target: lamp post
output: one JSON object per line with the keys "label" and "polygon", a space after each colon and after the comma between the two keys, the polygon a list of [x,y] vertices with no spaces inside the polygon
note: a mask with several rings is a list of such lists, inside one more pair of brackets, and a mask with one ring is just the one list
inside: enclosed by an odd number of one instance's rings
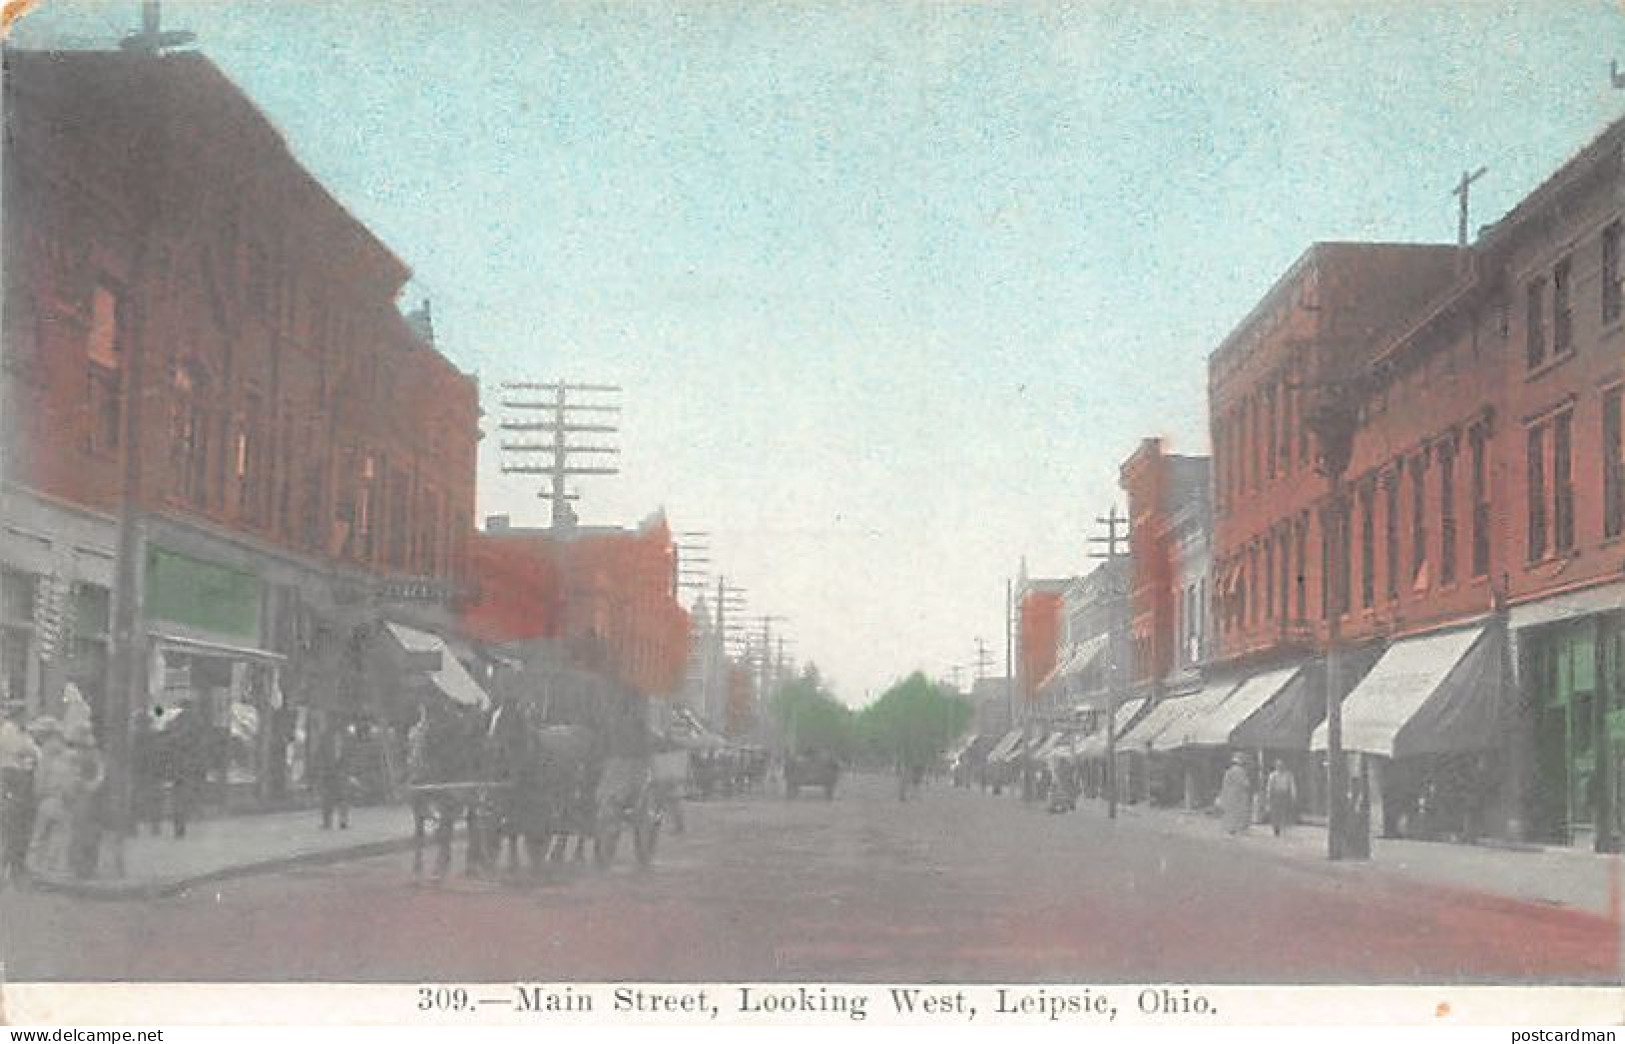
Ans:
{"label": "lamp post", "polygon": [[1328,586],[1328,609],[1325,675],[1325,699],[1327,732],[1328,860],[1363,858],[1369,850],[1364,838],[1355,838],[1351,832],[1350,810],[1347,804],[1347,771],[1342,743],[1340,664],[1341,620],[1347,594],[1344,583],[1347,570],[1347,522],[1344,509],[1344,475],[1351,459],[1353,438],[1358,425],[1357,395],[1352,384],[1331,382],[1317,385],[1314,403],[1304,420],[1317,442],[1319,469],[1328,481],[1330,534],[1323,525],[1323,540],[1331,540],[1331,554],[1325,556],[1330,575],[1322,579]]}

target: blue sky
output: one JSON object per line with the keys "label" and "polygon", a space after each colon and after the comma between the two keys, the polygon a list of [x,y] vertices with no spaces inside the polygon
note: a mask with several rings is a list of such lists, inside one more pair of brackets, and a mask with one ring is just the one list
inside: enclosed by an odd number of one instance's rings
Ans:
{"label": "blue sky", "polygon": [[[307,166],[416,271],[410,297],[431,297],[444,352],[493,391],[503,379],[611,380],[625,385],[621,477],[586,482],[580,508],[586,521],[630,523],[663,506],[676,528],[710,531],[714,568],[747,589],[751,611],[786,615],[798,655],[816,660],[852,703],[918,666],[936,675],[972,659],[977,636],[1002,653],[1004,583],[1024,557],[1035,576],[1082,572],[1091,520],[1117,500],[1116,468],[1144,435],[1163,434],[1179,452],[1205,452],[1205,356],[1313,240],[1453,241],[1453,185],[1465,168],[1490,167],[1474,191],[1474,226],[1492,221],[1625,109],[1625,94],[1608,85],[1608,61],[1625,57],[1625,16],[1607,3],[1082,3],[822,2],[422,3],[405,0],[168,1],[166,24],[196,30],[200,47],[263,107]],[[107,46],[139,18],[139,4],[48,1],[17,29],[17,46]],[[546,503],[496,471],[494,435],[484,443],[479,511],[541,522]]]}

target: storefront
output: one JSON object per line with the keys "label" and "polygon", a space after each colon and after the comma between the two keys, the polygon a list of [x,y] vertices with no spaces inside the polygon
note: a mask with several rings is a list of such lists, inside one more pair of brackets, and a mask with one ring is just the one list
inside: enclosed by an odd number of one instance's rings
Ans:
{"label": "storefront", "polygon": [[[1617,838],[1625,778],[1625,711],[1620,694],[1625,690],[1625,608],[1620,605],[1625,589],[1618,585],[1517,608],[1512,617],[1518,636],[1522,701],[1526,729],[1532,733],[1533,773],[1528,801],[1532,831],[1537,839],[1569,844],[1586,842],[1595,832],[1603,785],[1609,786]],[[1613,772],[1599,772],[1599,754],[1612,758]]]}
{"label": "storefront", "polygon": [[[1349,758],[1352,777],[1362,778],[1369,797],[1372,829],[1386,835],[1468,840],[1498,830],[1496,811],[1506,799],[1510,702],[1505,698],[1502,629],[1498,623],[1484,622],[1395,641],[1342,702],[1342,748]],[[1315,731],[1310,747],[1317,752],[1327,750],[1327,729],[1324,721]]]}
{"label": "storefront", "polygon": [[287,658],[261,644],[265,589],[254,574],[154,544],[148,547],[145,577],[147,634],[150,663],[148,698],[141,727],[161,731],[183,703],[200,712],[214,742],[205,800],[226,805],[252,804],[266,797],[272,778],[286,778],[292,737],[277,722],[284,703],[280,674]]}
{"label": "storefront", "polygon": [[14,486],[6,486],[0,501],[0,699],[23,701],[29,714],[61,714],[64,689],[71,682],[90,705],[98,736],[102,734],[107,682],[112,581],[116,527],[112,519],[60,504]]}

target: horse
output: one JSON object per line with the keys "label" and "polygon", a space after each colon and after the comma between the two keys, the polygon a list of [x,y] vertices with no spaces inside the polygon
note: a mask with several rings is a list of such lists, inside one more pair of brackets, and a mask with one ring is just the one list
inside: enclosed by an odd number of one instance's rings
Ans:
{"label": "horse", "polygon": [[509,871],[518,871],[518,848],[522,840],[533,873],[539,873],[544,861],[561,861],[567,853],[570,835],[577,837],[576,859],[584,859],[585,838],[592,834],[596,821],[595,795],[602,762],[594,732],[581,725],[533,725],[526,715],[511,705],[494,716],[482,749],[490,777],[503,784],[493,800],[488,858],[497,862],[506,841]]}
{"label": "horse", "polygon": [[458,785],[470,782],[472,772],[478,765],[476,728],[453,711],[429,706],[410,734],[408,776],[411,786],[411,807],[414,824],[413,875],[422,875],[423,847],[432,820],[437,853],[434,879],[442,879],[450,866],[452,837],[457,819],[469,818],[469,860],[471,872],[479,863],[480,842],[476,800]]}

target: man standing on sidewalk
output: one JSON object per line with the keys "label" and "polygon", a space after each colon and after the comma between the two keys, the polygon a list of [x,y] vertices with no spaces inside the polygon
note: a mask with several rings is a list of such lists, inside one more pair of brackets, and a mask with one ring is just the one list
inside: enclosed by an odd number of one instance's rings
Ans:
{"label": "man standing on sidewalk", "polygon": [[1222,779],[1219,800],[1225,831],[1233,836],[1246,832],[1252,816],[1252,788],[1245,762],[1245,756],[1237,753]]}
{"label": "man standing on sidewalk", "polygon": [[21,885],[27,879],[27,857],[32,836],[35,807],[35,770],[40,758],[40,750],[19,723],[26,707],[20,700],[6,703],[0,726],[0,872],[15,885]]}
{"label": "man standing on sidewalk", "polygon": [[1282,835],[1286,827],[1295,821],[1297,797],[1294,778],[1287,768],[1283,760],[1277,759],[1269,776],[1266,788],[1269,817],[1274,835],[1278,837]]}

